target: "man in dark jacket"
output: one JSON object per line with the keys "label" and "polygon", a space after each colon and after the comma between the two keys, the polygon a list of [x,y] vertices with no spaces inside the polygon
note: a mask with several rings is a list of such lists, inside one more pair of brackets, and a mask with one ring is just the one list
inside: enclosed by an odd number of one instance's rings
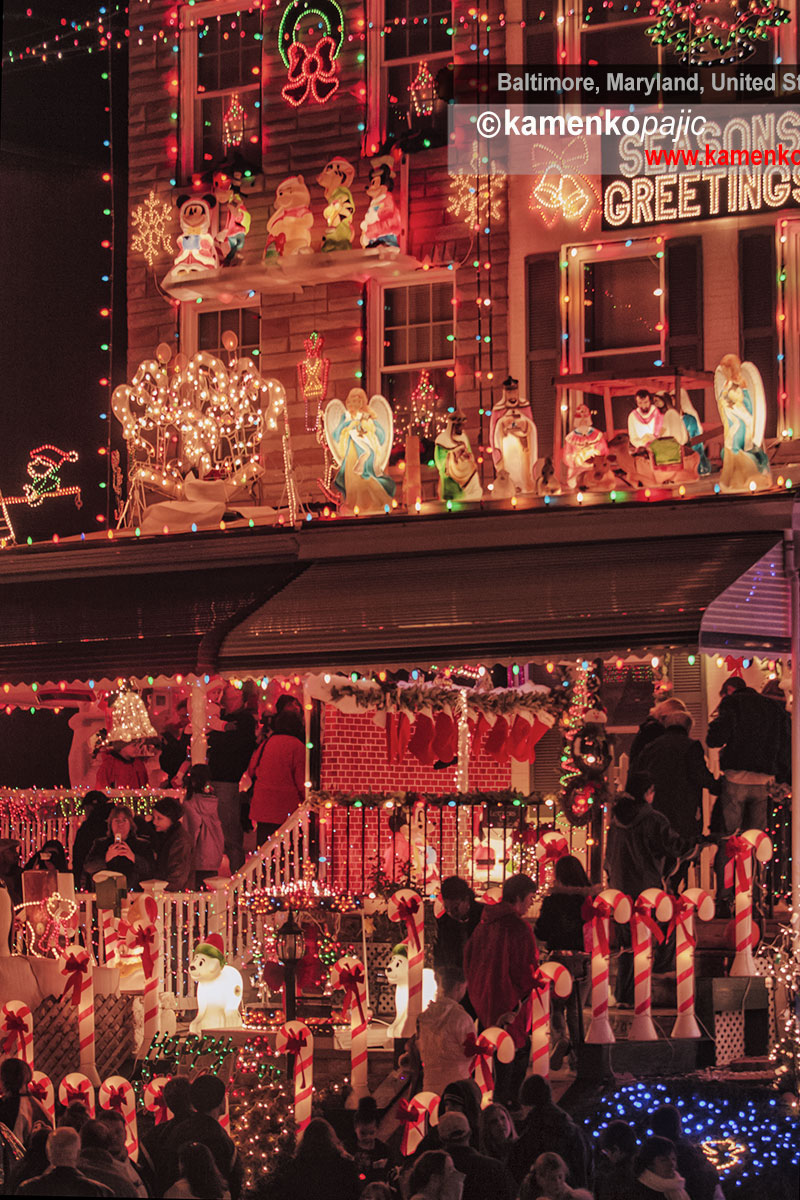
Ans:
{"label": "man in dark jacket", "polygon": [[463,1187],[462,1200],[514,1200],[516,1189],[514,1180],[505,1167],[497,1160],[480,1153],[469,1145],[470,1126],[466,1117],[460,1112],[446,1112],[439,1122],[439,1135],[442,1148],[450,1155],[457,1170],[465,1176]]}
{"label": "man in dark jacket", "polygon": [[227,1181],[232,1200],[238,1200],[241,1193],[243,1178],[243,1169],[236,1145],[218,1122],[224,1110],[226,1089],[222,1080],[213,1075],[200,1075],[191,1084],[191,1098],[195,1113],[178,1123],[163,1148],[163,1162],[166,1166],[166,1172],[158,1181],[162,1188],[161,1195],[177,1181],[179,1175],[178,1158],[180,1148],[188,1143],[199,1142],[207,1146],[221,1175]]}
{"label": "man in dark jacket", "polygon": [[[476,900],[474,893],[465,880],[456,875],[444,879],[441,886],[441,898],[446,912],[437,921],[437,935],[434,947],[434,967],[451,966],[463,969],[464,953],[467,943],[482,917],[485,906]],[[462,1003],[472,1017],[477,1016],[467,994]]]}
{"label": "man in dark jacket", "polygon": [[192,867],[193,846],[191,838],[181,822],[182,808],[180,802],[171,797],[162,797],[153,805],[152,815],[154,831],[152,842],[156,858],[154,878],[167,880],[167,892],[185,891],[193,874]]}
{"label": "man in dark jacket", "polygon": [[[724,684],[717,714],[708,727],[707,740],[708,747],[721,747],[720,762],[723,778],[715,819],[716,830],[726,838],[741,830],[766,828],[768,788],[789,758],[788,745],[789,736],[787,716],[775,702],[748,687],[742,678],[732,677]],[[724,884],[726,857],[724,842],[718,852],[716,862],[718,902],[731,894]]]}
{"label": "man in dark jacket", "polygon": [[[627,775],[627,793],[620,794],[613,807],[607,840],[605,865],[610,887],[617,889],[634,899],[644,890],[650,888],[663,888],[665,879],[691,850],[693,843],[676,833],[665,815],[652,807],[655,791],[652,778],[643,771]],[[630,1008],[633,998],[633,967],[630,937],[630,925],[618,926],[618,934],[623,950],[619,957],[615,995],[618,1003]]]}
{"label": "man in dark jacket", "polygon": [[[702,800],[704,788],[713,788],[715,781],[706,763],[702,744],[689,736],[692,724],[692,716],[678,700],[670,702],[676,707],[663,715],[664,733],[645,748],[639,759],[639,769],[650,774],[655,788],[653,809],[666,817],[673,829],[688,841],[696,841],[702,831]],[[687,859],[672,876],[671,885],[675,891],[679,891],[681,882],[685,883],[689,864]]]}
{"label": "man in dark jacket", "polygon": [[541,1153],[551,1152],[561,1155],[569,1170],[569,1184],[575,1187],[587,1187],[591,1172],[591,1149],[583,1134],[567,1112],[553,1102],[549,1082],[541,1076],[531,1075],[523,1084],[520,1095],[522,1106],[530,1110],[519,1128],[519,1139],[512,1145],[508,1162],[509,1169],[519,1184]]}
{"label": "man in dark jacket", "polygon": [[70,1197],[112,1197],[115,1193],[108,1187],[90,1178],[77,1168],[80,1149],[80,1140],[76,1130],[69,1128],[59,1128],[48,1136],[46,1152],[50,1166],[44,1174],[27,1181],[18,1187],[16,1194],[21,1196]]}
{"label": "man in dark jacket", "polygon": [[80,1132],[80,1155],[77,1165],[78,1169],[90,1178],[110,1188],[114,1196],[134,1198],[141,1194],[121,1166],[110,1153],[111,1138],[106,1124],[97,1120],[89,1120]]}
{"label": "man in dark jacket", "polygon": [[219,728],[212,728],[208,735],[208,762],[213,790],[218,800],[218,809],[231,871],[236,872],[244,863],[243,836],[239,795],[239,781],[247,769],[256,746],[256,722],[253,714],[244,705],[244,693],[230,685],[225,688],[220,709]]}
{"label": "man in dark jacket", "polygon": [[525,1075],[529,1045],[527,1031],[530,1021],[530,995],[539,959],[535,938],[530,924],[524,919],[532,903],[536,888],[530,876],[518,874],[504,880],[501,903],[485,906],[482,918],[466,945],[464,967],[470,996],[482,1028],[505,1023],[517,1049],[511,1064],[496,1063],[495,1098],[498,1103],[516,1105],[518,1089]]}
{"label": "man in dark jacket", "polygon": [[104,792],[97,790],[90,790],[85,795],[82,802],[84,818],[77,830],[72,849],[72,867],[76,890],[83,890],[83,866],[88,853],[96,839],[103,837],[107,831],[108,820],[111,810],[111,803]]}

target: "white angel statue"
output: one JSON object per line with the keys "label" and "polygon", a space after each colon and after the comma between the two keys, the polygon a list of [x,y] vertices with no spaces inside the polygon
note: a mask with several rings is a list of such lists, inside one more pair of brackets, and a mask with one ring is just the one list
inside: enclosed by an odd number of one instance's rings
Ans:
{"label": "white angel statue", "polygon": [[338,399],[330,400],[324,412],[324,429],[327,442],[338,467],[333,484],[341,494],[348,510],[363,513],[383,512],[386,505],[390,503],[395,491],[395,482],[385,474],[393,442],[393,417],[391,408],[385,397],[376,394],[369,399],[362,388],[352,388],[344,404]]}
{"label": "white angel statue", "polygon": [[772,486],[769,464],[763,445],[766,416],[765,393],[760,373],[753,363],[740,361],[737,355],[729,354],[722,358],[715,372],[715,394],[724,429],[724,448],[720,486],[723,491],[748,491],[752,482],[760,489]]}

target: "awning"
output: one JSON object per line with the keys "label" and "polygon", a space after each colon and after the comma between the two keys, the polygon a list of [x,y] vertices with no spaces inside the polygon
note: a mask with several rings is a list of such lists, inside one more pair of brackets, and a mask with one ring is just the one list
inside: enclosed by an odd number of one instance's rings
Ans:
{"label": "awning", "polygon": [[305,667],[319,669],[376,666],[396,667],[459,660],[500,661],[518,656],[652,646],[696,644],[705,608],[770,548],[776,535],[772,532],[509,548],[449,554],[399,555],[390,559],[355,558],[314,564],[229,632],[219,647],[218,669],[256,672]]}
{"label": "awning", "polygon": [[740,653],[778,655],[789,654],[791,647],[791,604],[790,583],[785,573],[783,543],[778,542],[719,595],[709,606],[702,619],[699,645],[704,652],[719,654]]}
{"label": "awning", "polygon": [[142,574],[121,574],[59,579],[57,588],[29,582],[3,584],[0,608],[0,683],[100,679],[104,677],[189,674],[213,669],[219,644],[229,629],[298,573],[296,564],[256,564],[246,567],[213,568]]}

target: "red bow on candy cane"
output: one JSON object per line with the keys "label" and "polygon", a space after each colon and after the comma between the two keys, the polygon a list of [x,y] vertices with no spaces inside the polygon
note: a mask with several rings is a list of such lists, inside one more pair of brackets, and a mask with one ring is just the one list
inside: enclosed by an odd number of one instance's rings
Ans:
{"label": "red bow on candy cane", "polygon": [[168,1107],[163,1096],[163,1089],[151,1094],[152,1111],[155,1113],[155,1123],[158,1125],[167,1119]]}
{"label": "red bow on candy cane", "polygon": [[88,1107],[89,1086],[88,1082],[83,1082],[77,1087],[65,1082],[64,1087],[67,1108],[72,1102],[78,1102]]}
{"label": "red bow on candy cane", "polygon": [[304,1065],[301,1054],[302,1049],[306,1047],[307,1041],[305,1032],[291,1033],[286,1035],[286,1043],[285,1054],[295,1056],[295,1075],[299,1069],[301,1075],[301,1083],[304,1088],[306,1085]]}
{"label": "red bow on candy cane", "polygon": [[545,848],[543,853],[539,860],[540,865],[544,866],[550,863],[554,864],[569,853],[568,846],[561,843],[548,842],[544,844]]}
{"label": "red bow on candy cane", "polygon": [[684,937],[692,947],[696,947],[696,937],[689,928],[687,921],[695,912],[695,905],[690,901],[685,899],[680,893],[674,899],[674,905],[673,916],[668,927],[668,935],[676,931],[679,924]]}
{"label": "red bow on candy cane", "polygon": [[664,934],[652,916],[652,910],[646,901],[642,901],[641,898],[637,898],[633,908],[633,913],[645,927],[649,930],[651,937],[659,943],[663,943],[664,939]]}
{"label": "red bow on candy cane", "polygon": [[364,982],[364,973],[361,964],[344,970],[339,973],[339,982],[345,992],[343,1011],[347,1013],[354,1002],[357,1006],[360,1020],[366,1023],[366,1019],[361,1000],[360,987]]}
{"label": "red bow on candy cane", "polygon": [[288,49],[289,66],[288,71],[288,82],[282,89],[282,96],[293,105],[298,106],[310,98],[319,104],[324,104],[330,99],[339,87],[335,57],[336,45],[331,37],[322,37],[311,51],[303,45],[295,42]]}
{"label": "red bow on candy cane", "polygon": [[10,1055],[12,1049],[18,1040],[20,1048],[28,1031],[25,1019],[17,1014],[11,1013],[3,1015],[3,1031],[6,1035],[0,1047],[0,1053]]}
{"label": "red bow on candy cane", "polygon": [[726,847],[726,855],[728,860],[725,866],[724,877],[725,888],[733,887],[735,874],[738,888],[742,891],[746,891],[750,887],[746,869],[746,864],[753,850],[752,844],[741,836],[735,835],[728,839]]}
{"label": "red bow on candy cane", "polygon": [[602,956],[609,956],[609,942],[604,920],[613,915],[613,907],[606,901],[598,897],[587,897],[581,908],[581,916],[584,923],[584,939],[587,952],[591,954],[591,935],[593,930]]}
{"label": "red bow on candy cane", "polygon": [[480,1038],[475,1036],[473,1031],[465,1040],[463,1044],[464,1055],[469,1058],[489,1058],[493,1056],[495,1052],[494,1047],[485,1042]]}
{"label": "red bow on candy cane", "polygon": [[71,990],[70,1000],[72,1004],[77,1006],[79,1002],[83,975],[87,974],[89,966],[88,956],[79,959],[75,954],[70,954],[65,961],[64,965],[61,969],[61,973],[67,976],[67,983],[59,999],[65,998]]}
{"label": "red bow on candy cane", "polygon": [[399,901],[397,904],[397,911],[399,916],[406,924],[409,935],[413,936],[415,949],[418,953],[421,949],[421,945],[416,927],[416,923],[414,919],[419,910],[419,900],[416,896],[408,900]]}
{"label": "red bow on candy cane", "polygon": [[47,1098],[48,1090],[47,1084],[43,1080],[31,1081],[27,1084],[27,1092],[28,1096],[44,1104]]}
{"label": "red bow on candy cane", "polygon": [[420,1118],[418,1107],[402,1098],[397,1105],[396,1110],[396,1116],[403,1124],[416,1124]]}
{"label": "red bow on candy cane", "polygon": [[117,1086],[110,1086],[108,1089],[108,1098],[106,1107],[124,1115],[123,1111],[126,1106],[126,1089],[121,1085]]}
{"label": "red bow on candy cane", "polygon": [[142,964],[145,977],[152,977],[154,973],[155,961],[153,952],[156,938],[156,928],[152,925],[146,926],[136,926],[132,928],[133,938],[129,934],[126,939],[127,945],[131,948],[142,948]]}

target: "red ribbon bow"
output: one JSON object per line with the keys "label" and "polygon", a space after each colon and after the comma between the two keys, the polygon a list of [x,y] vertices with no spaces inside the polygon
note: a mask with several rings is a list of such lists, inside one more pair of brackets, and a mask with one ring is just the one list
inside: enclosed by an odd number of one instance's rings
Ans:
{"label": "red ribbon bow", "polygon": [[568,854],[568,847],[562,843],[556,843],[552,842],[543,843],[545,847],[544,852],[539,861],[542,866],[552,863],[555,864],[563,857]]}
{"label": "red ribbon bow", "polygon": [[65,998],[71,990],[70,1000],[72,1004],[77,1006],[79,1002],[82,983],[82,976],[88,972],[89,964],[88,956],[80,960],[75,954],[70,954],[60,972],[67,977],[67,983],[59,999]]}
{"label": "red ribbon bow", "polygon": [[364,974],[362,966],[359,964],[351,968],[347,968],[339,972],[339,981],[345,992],[343,1012],[348,1012],[354,1001],[357,1006],[360,1020],[365,1023],[366,1017],[361,1000],[361,986],[364,982]]}
{"label": "red ribbon bow", "polygon": [[158,1125],[167,1119],[168,1107],[163,1096],[163,1089],[151,1094],[152,1109],[155,1113],[155,1124]]}
{"label": "red ribbon bow", "polygon": [[48,1092],[48,1085],[42,1080],[31,1080],[27,1086],[27,1092],[28,1096],[44,1104],[47,1098]]}
{"label": "red ribbon bow", "polygon": [[401,1122],[405,1124],[416,1124],[420,1118],[420,1114],[418,1108],[413,1104],[401,1098],[396,1108],[396,1115]]}
{"label": "red ribbon bow", "polygon": [[743,659],[728,655],[725,660],[726,669],[731,672],[732,676],[742,678],[743,676]]}
{"label": "red ribbon bow", "polygon": [[633,913],[638,919],[649,931],[653,939],[660,944],[664,942],[664,934],[652,916],[652,907],[645,901],[638,897],[633,908]]}
{"label": "red ribbon bow", "polygon": [[3,1030],[6,1035],[0,1047],[0,1053],[9,1054],[17,1041],[21,1048],[28,1030],[25,1019],[17,1014],[13,1013],[3,1014]]}
{"label": "red ribbon bow", "polygon": [[726,847],[726,855],[728,860],[725,866],[724,879],[725,888],[733,887],[735,872],[737,886],[742,891],[747,891],[749,884],[746,868],[746,863],[753,851],[753,846],[748,840],[738,835],[734,835],[728,839]]}
{"label": "red ribbon bow", "polygon": [[690,930],[686,922],[695,912],[695,905],[681,894],[675,896],[673,915],[668,927],[668,935],[676,931],[679,924],[681,925],[684,937],[692,947],[696,947],[696,936]]}
{"label": "red ribbon bow", "polygon": [[613,908],[611,904],[599,897],[589,897],[584,902],[581,909],[581,915],[584,922],[584,940],[587,953],[592,953],[592,933],[593,931],[601,953],[606,958],[609,954],[609,943],[605,920],[613,915]]}
{"label": "red ribbon bow", "polygon": [[289,66],[288,71],[288,81],[282,89],[282,97],[297,107],[311,97],[317,104],[324,104],[333,96],[339,86],[339,82],[335,60],[336,47],[333,38],[325,36],[319,40],[313,50],[309,50],[302,44],[295,42],[288,49]]}
{"label": "red ribbon bow", "polygon": [[463,1044],[464,1053],[467,1058],[488,1058],[493,1056],[495,1052],[494,1047],[478,1038],[473,1032],[467,1036]]}
{"label": "red ribbon bow", "polygon": [[83,1104],[88,1107],[89,1086],[88,1082],[84,1081],[77,1087],[65,1082],[64,1087],[67,1108],[72,1102],[78,1102]]}
{"label": "red ribbon bow", "polygon": [[156,930],[153,925],[133,927],[134,937],[126,939],[130,948],[142,948],[142,965],[145,976],[150,978],[154,975],[155,960],[153,952],[156,936]]}
{"label": "red ribbon bow", "polygon": [[126,1090],[122,1085],[109,1087],[108,1092],[108,1096],[107,1107],[124,1115],[123,1110],[126,1105]]}
{"label": "red ribbon bow", "polygon": [[397,904],[397,911],[399,916],[406,924],[409,935],[413,936],[415,949],[418,953],[421,950],[421,946],[414,918],[419,910],[419,898],[413,897],[408,900],[399,901]]}
{"label": "red ribbon bow", "polygon": [[298,1033],[290,1033],[286,1035],[286,1054],[295,1056],[295,1075],[299,1071],[301,1075],[301,1086],[306,1087],[305,1070],[301,1054],[302,1049],[306,1047],[307,1043],[306,1033],[302,1031]]}

